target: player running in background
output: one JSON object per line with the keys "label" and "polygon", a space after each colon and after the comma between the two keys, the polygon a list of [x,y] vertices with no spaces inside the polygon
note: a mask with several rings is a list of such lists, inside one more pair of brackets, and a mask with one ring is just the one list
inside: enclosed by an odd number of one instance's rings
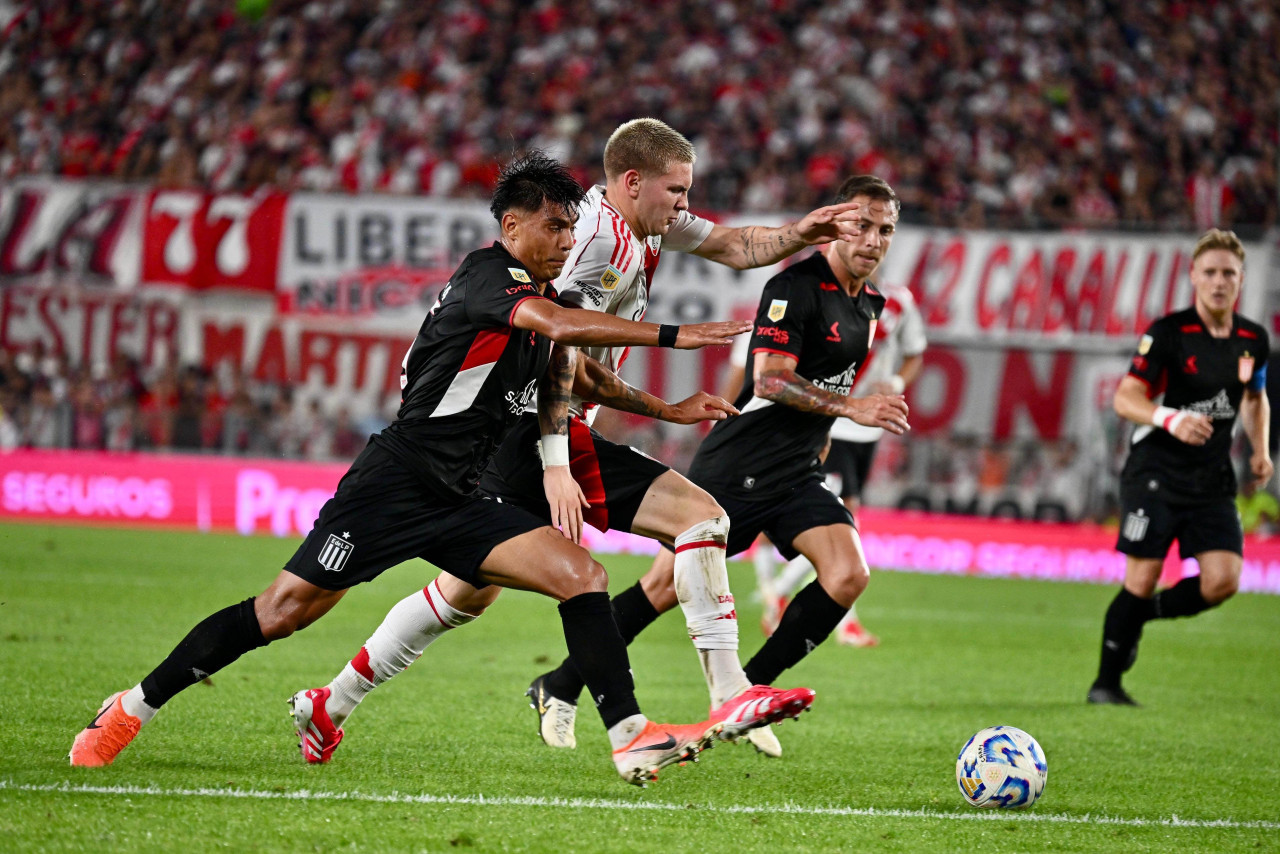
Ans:
{"label": "player running in background", "polygon": [[[887,301],[877,323],[873,349],[859,373],[851,395],[861,397],[874,393],[900,395],[918,376],[923,365],[923,353],[927,345],[924,320],[909,289],[900,285],[876,285]],[[828,483],[837,492],[857,523],[862,496],[883,430],[840,418],[832,426],[830,448],[823,464]],[[814,568],[808,559],[801,555],[788,563],[770,587],[762,586],[761,594],[764,605],[763,625],[767,636],[773,633],[792,593]],[[880,642],[858,619],[855,604],[836,628],[835,639],[842,644],[857,647],[875,646]],[[770,558],[773,550],[764,550]]]}
{"label": "player running in background", "polygon": [[[1189,272],[1194,292],[1193,306],[1158,319],[1148,328],[1114,397],[1115,412],[1138,425],[1121,476],[1120,492],[1123,517],[1116,549],[1126,555],[1125,583],[1106,611],[1099,672],[1086,697],[1091,704],[1138,705],[1121,686],[1121,675],[1133,665],[1144,624],[1149,620],[1191,616],[1222,603],[1237,591],[1242,568],[1243,534],[1234,502],[1238,486],[1230,455],[1233,429],[1238,418],[1253,449],[1248,468],[1256,485],[1265,485],[1275,470],[1269,454],[1270,405],[1265,389],[1270,340],[1264,327],[1234,312],[1243,282],[1245,248],[1234,233],[1211,228],[1196,243]],[[1182,560],[1194,556],[1201,572],[1155,594],[1163,562],[1175,538]]]}
{"label": "player running in background", "polygon": [[[756,737],[765,724],[800,714],[813,700],[809,689],[780,690],[747,681],[739,659],[737,621],[723,557],[729,522],[716,500],[680,474],[632,448],[608,441],[589,427],[595,411],[571,391],[570,382],[593,387],[591,398],[614,408],[684,424],[737,412],[727,401],[700,393],[674,406],[616,380],[595,383],[593,374],[620,368],[628,353],[626,347],[591,347],[575,369],[573,351],[557,348],[552,360],[562,382],[539,397],[541,416],[528,411],[495,456],[480,485],[485,492],[550,520],[576,541],[584,521],[601,530],[618,529],[653,538],[679,549],[680,602],[711,693],[712,717],[724,723],[723,737]],[[842,206],[823,207],[782,228],[719,226],[687,211],[696,152],[684,136],[656,119],[638,119],[623,124],[611,135],[604,152],[605,185],[591,188],[580,210],[575,248],[556,284],[562,298],[589,312],[641,319],[662,249],[688,252],[740,269],[775,263],[804,247],[850,236],[853,226],[839,222]],[[315,745],[302,738],[302,749],[309,762],[325,761],[342,735],[342,726],[357,705],[377,686],[404,670],[444,631],[475,619],[498,596],[498,589],[478,589],[445,572],[433,583],[398,602],[358,653],[327,687],[300,692],[294,698],[298,731],[318,733]],[[554,685],[538,678],[527,690],[544,740],[553,746],[575,748],[574,724],[582,681],[575,671]],[[655,589],[638,584],[614,597],[612,607],[624,639],[678,601],[669,581]],[[319,723],[311,710],[319,704],[325,711]]]}
{"label": "player running in background", "polygon": [[498,243],[467,255],[426,317],[403,363],[403,400],[396,421],[373,438],[342,479],[305,540],[265,592],[217,612],[200,622],[139,685],[109,697],[91,724],[76,737],[70,755],[73,766],[108,765],[170,698],[253,650],[310,625],[334,607],[349,588],[411,558],[421,557],[476,585],[514,586],[558,599],[567,644],[579,659],[613,746],[615,769],[629,782],[644,784],[662,767],[688,757],[709,744],[721,724],[664,725],[648,721],[639,711],[624,643],[611,613],[604,570],[587,552],[529,512],[482,497],[476,490],[480,476],[501,439],[515,424],[548,366],[552,340],[581,345],[674,343],[679,348],[726,342],[747,325],[730,323],[673,328],[675,336],[657,326],[558,306],[549,283],[559,274],[573,246],[573,227],[584,191],[561,165],[537,152],[509,164],[500,177],[490,206],[502,234]]}
{"label": "player running in background", "polygon": [[[836,201],[855,205],[856,238],[827,244],[769,280],[760,302],[751,344],[752,369],[735,404],[742,414],[715,424],[693,459],[688,478],[709,492],[733,521],[726,544],[728,556],[745,550],[762,530],[788,559],[803,553],[815,564],[817,580],[800,591],[787,609],[777,631],[743,669],[750,684],[769,684],[827,637],[867,585],[869,571],[850,512],[824,485],[819,459],[834,419],[843,416],[902,435],[908,428],[908,408],[902,396],[874,394],[860,400],[848,396],[856,374],[867,358],[885,299],[867,284],[890,247],[898,215],[898,199],[887,183],[873,176],[854,176],[841,185]],[[640,583],[645,590],[668,590],[673,582],[678,555],[664,549]],[[575,685],[573,654],[556,670],[540,678],[549,686]],[[630,615],[633,636],[671,605],[660,600],[652,612]],[[563,703],[576,700],[576,694],[554,693]]]}

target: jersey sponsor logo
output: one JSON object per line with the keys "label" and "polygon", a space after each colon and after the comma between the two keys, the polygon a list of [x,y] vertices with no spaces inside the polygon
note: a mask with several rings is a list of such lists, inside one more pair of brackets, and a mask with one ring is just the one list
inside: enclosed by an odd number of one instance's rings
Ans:
{"label": "jersey sponsor logo", "polygon": [[835,394],[847,395],[851,389],[857,372],[858,362],[855,361],[839,374],[825,378],[812,380],[812,385]]}
{"label": "jersey sponsor logo", "polygon": [[331,534],[318,555],[318,562],[326,571],[340,572],[348,561],[354,549],[354,545],[346,539],[350,534],[344,531],[341,538],[335,534]]}
{"label": "jersey sponsor logo", "polygon": [[1253,374],[1254,359],[1247,350],[1239,359],[1238,364],[1238,377],[1241,383],[1248,383]]}
{"label": "jersey sponsor logo", "polygon": [[530,291],[537,291],[531,283],[527,285],[523,285],[506,288],[504,292],[508,295],[513,295],[521,292]]}
{"label": "jersey sponsor logo", "polygon": [[838,329],[839,321],[831,323],[831,333],[827,336],[826,340],[830,342],[841,342],[842,340]]}
{"label": "jersey sponsor logo", "polygon": [[613,291],[620,280],[622,275],[620,271],[612,265],[608,265],[605,271],[600,278],[600,286],[607,291]]}
{"label": "jersey sponsor logo", "polygon": [[1191,355],[1186,358],[1183,368],[1184,373],[1193,375],[1198,373],[1198,368],[1196,362],[1196,355]]}
{"label": "jersey sponsor logo", "polygon": [[1126,539],[1132,542],[1138,542],[1143,540],[1148,529],[1150,520],[1140,508],[1137,512],[1127,514],[1123,527],[1123,534]]}
{"label": "jersey sponsor logo", "polygon": [[769,327],[762,326],[757,327],[756,334],[762,337],[772,338],[777,343],[786,345],[789,341],[789,331],[778,327]]}
{"label": "jersey sponsor logo", "polygon": [[594,305],[598,307],[602,306],[604,302],[604,295],[601,290],[590,284],[580,283],[575,283],[576,286],[583,295],[589,298]]}
{"label": "jersey sponsor logo", "polygon": [[511,274],[512,278],[520,282],[531,283],[532,281],[529,275],[525,270],[518,268],[508,268],[509,273]]}
{"label": "jersey sponsor logo", "polygon": [[788,300],[782,300],[774,299],[771,304],[767,315],[771,321],[777,322],[782,319],[785,315],[788,304]]}
{"label": "jersey sponsor logo", "polygon": [[505,396],[509,409],[512,414],[518,414],[526,409],[532,400],[536,392],[537,379],[530,380],[521,392],[508,391]]}
{"label": "jersey sponsor logo", "polygon": [[1213,420],[1233,420],[1237,415],[1231,404],[1226,390],[1222,389],[1212,398],[1182,405],[1180,409],[1202,414]]}
{"label": "jersey sponsor logo", "polygon": [[1148,354],[1153,344],[1153,340],[1152,336],[1144,334],[1140,339],[1137,350],[1138,354],[1144,356]]}

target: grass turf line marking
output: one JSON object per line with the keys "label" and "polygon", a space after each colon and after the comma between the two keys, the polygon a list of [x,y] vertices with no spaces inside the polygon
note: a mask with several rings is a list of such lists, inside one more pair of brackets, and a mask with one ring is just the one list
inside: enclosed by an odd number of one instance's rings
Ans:
{"label": "grass turf line marking", "polygon": [[1201,819],[1184,819],[1174,815],[1167,818],[1128,818],[1091,814],[1079,815],[1007,811],[944,812],[920,809],[829,807],[811,807],[794,804],[757,806],[745,805],[677,804],[645,801],[637,802],[603,799],[465,796],[393,793],[384,795],[355,792],[334,792],[301,790],[289,792],[220,788],[170,789],[147,786],[90,786],[66,782],[58,784],[19,784],[0,779],[0,791],[171,797],[235,798],[292,801],[322,800],[396,804],[557,807],[571,809],[596,809],[686,811],[692,808],[744,814],[809,815],[862,817],[911,818],[931,820],[1011,820],[1031,822],[1150,827],[1245,829],[1280,830],[1280,822],[1263,820]]}

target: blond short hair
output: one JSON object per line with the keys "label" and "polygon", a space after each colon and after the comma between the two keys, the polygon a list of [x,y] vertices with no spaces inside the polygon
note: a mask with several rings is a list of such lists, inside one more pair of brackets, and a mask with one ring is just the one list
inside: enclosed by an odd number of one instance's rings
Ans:
{"label": "blond short hair", "polygon": [[626,122],[618,127],[609,138],[604,149],[604,165],[606,177],[611,180],[633,169],[646,177],[662,175],[669,171],[673,164],[684,163],[693,164],[696,159],[694,148],[687,138],[662,121],[651,118],[641,118]]}
{"label": "blond short hair", "polygon": [[1201,255],[1208,251],[1221,249],[1234,253],[1240,260],[1243,265],[1245,258],[1245,250],[1242,242],[1233,231],[1212,228],[1203,234],[1196,243],[1192,256],[1192,264]]}

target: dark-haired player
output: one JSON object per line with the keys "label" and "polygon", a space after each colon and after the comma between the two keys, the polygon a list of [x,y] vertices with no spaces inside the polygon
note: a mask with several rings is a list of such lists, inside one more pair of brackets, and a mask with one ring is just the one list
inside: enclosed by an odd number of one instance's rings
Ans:
{"label": "dark-haired player", "polygon": [[[595,382],[593,373],[622,367],[627,347],[585,347],[575,373],[570,353],[558,346],[551,357],[560,380],[539,393],[539,413],[527,412],[494,457],[480,484],[483,491],[549,519],[577,540],[584,520],[599,530],[624,530],[680,548],[676,573],[680,604],[712,697],[711,717],[724,721],[723,738],[773,739],[764,724],[800,714],[812,701],[814,692],[801,688],[781,690],[748,682],[738,657],[738,627],[723,554],[729,521],[713,497],[667,466],[627,446],[611,442],[592,430],[593,401],[618,409],[684,423],[737,413],[727,401],[700,393],[673,406],[617,381]],[[687,210],[696,154],[685,136],[659,120],[645,117],[622,123],[604,147],[605,185],[591,188],[579,210],[577,244],[557,283],[562,299],[586,310],[639,320],[647,309],[650,288],[663,250],[686,251],[739,269],[775,263],[807,245],[839,239],[845,230],[839,206],[822,207],[796,222],[779,228],[720,226]],[[437,637],[480,616],[499,594],[496,588],[477,589],[446,573],[398,602],[348,665],[326,686],[295,695],[299,732],[313,731],[314,743],[302,738],[302,754],[311,762],[326,761],[349,715],[368,694],[412,664]],[[527,691],[547,745],[575,748],[576,703],[559,700],[552,687],[536,679]],[[629,623],[631,612],[649,613],[670,594],[636,585],[612,599],[618,620]]]}
{"label": "dark-haired player", "polygon": [[[500,441],[518,419],[547,368],[552,340],[575,345],[654,345],[672,335],[657,326],[558,306],[548,285],[559,273],[573,247],[573,226],[584,191],[560,164],[536,152],[510,164],[500,177],[491,206],[502,236],[493,246],[468,254],[425,319],[403,363],[403,399],[397,420],[374,438],[349,469],[302,545],[263,593],[215,613],[199,623],[139,685],[109,697],[92,723],[76,737],[71,752],[72,765],[109,765],[163,704],[187,687],[222,669],[245,653],[307,626],[327,613],[351,587],[411,558],[422,558],[477,586],[490,584],[537,591],[558,600],[567,644],[578,655],[612,742],[616,769],[627,781],[643,784],[661,768],[697,752],[713,738],[720,724],[663,725],[646,720],[636,703],[626,650],[610,609],[603,569],[588,553],[534,514],[477,495],[477,481]],[[675,346],[690,348],[723,342],[745,329],[745,324],[723,323],[672,328]]]}
{"label": "dark-haired player", "polygon": [[[789,605],[776,632],[744,668],[750,684],[768,685],[828,636],[866,586],[869,572],[850,512],[824,485],[819,459],[834,419],[842,416],[901,435],[909,428],[903,396],[874,394],[860,399],[848,397],[858,371],[866,362],[884,300],[868,283],[891,244],[898,216],[898,199],[887,183],[873,176],[854,176],[841,185],[836,202],[854,204],[852,239],[834,242],[771,278],[764,289],[751,342],[753,366],[735,403],[741,415],[716,423],[694,457],[688,477],[712,495],[732,521],[725,549],[730,556],[745,550],[762,530],[789,559],[803,553],[815,565],[817,580],[802,590]],[[651,611],[619,612],[619,625],[624,637],[633,637],[677,601],[672,591],[676,553],[663,550],[641,583],[645,590],[666,591]],[[542,679],[562,701],[573,701],[582,684],[572,651],[569,659]]]}
{"label": "dark-haired player", "polygon": [[[1120,484],[1123,519],[1116,549],[1127,555],[1124,584],[1106,612],[1099,672],[1086,697],[1091,704],[1138,705],[1121,686],[1121,675],[1133,665],[1143,625],[1149,620],[1191,616],[1222,603],[1236,592],[1242,568],[1243,533],[1235,505],[1237,482],[1230,456],[1233,427],[1239,419],[1251,445],[1250,474],[1257,486],[1265,484],[1275,471],[1269,453],[1270,406],[1265,388],[1270,339],[1264,327],[1234,312],[1243,282],[1245,248],[1234,233],[1213,228],[1200,238],[1193,251],[1190,274],[1194,292],[1194,306],[1157,319],[1141,338],[1127,376],[1121,382],[1113,400],[1117,414],[1137,424]],[[1195,557],[1201,571],[1154,595],[1165,556],[1176,538],[1181,559]]]}

